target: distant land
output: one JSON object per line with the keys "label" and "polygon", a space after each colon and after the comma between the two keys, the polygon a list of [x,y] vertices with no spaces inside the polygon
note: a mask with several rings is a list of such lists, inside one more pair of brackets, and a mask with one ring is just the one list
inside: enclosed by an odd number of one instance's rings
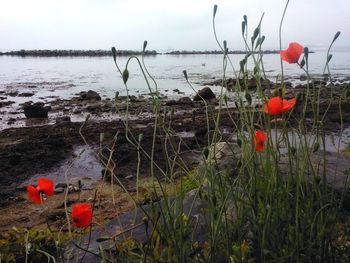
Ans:
{"label": "distant land", "polygon": [[[60,57],[75,56],[73,57],[80,56],[86,56],[90,57],[99,56],[99,57],[106,56],[112,56],[112,54],[111,50],[25,50],[21,49],[23,50],[4,52],[0,52],[0,57],[1,55],[10,56],[28,56],[51,57]],[[143,53],[140,51],[124,50],[117,50],[117,55],[120,56],[124,56],[139,55]],[[145,51],[145,55],[157,55],[158,53],[154,50],[150,51]]]}
{"label": "distant land", "polygon": [[[0,56],[23,56],[46,57],[65,57],[70,56],[74,57],[81,56],[86,56],[90,57],[97,56],[101,57],[104,56],[112,56],[112,52],[109,50],[26,50],[22,49],[22,50],[4,52],[0,52]],[[164,55],[162,54],[171,55],[201,55],[222,54],[223,52],[218,50],[208,51],[189,51],[185,50],[179,51],[180,50],[163,53],[159,53],[154,50],[149,51],[145,51],[145,55]],[[123,50],[117,50],[117,56],[124,56],[141,55],[143,51]],[[265,54],[277,54],[281,51],[277,50],[263,50],[262,53]],[[246,51],[229,51],[228,54],[246,54]],[[314,53],[312,50],[310,53]]]}

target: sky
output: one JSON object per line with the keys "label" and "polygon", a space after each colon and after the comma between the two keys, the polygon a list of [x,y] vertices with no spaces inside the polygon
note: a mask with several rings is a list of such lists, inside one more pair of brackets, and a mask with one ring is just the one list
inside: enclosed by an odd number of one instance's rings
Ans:
{"label": "sky", "polygon": [[[241,23],[245,14],[248,18],[248,33],[252,34],[263,13],[262,34],[267,37],[262,49],[279,49],[278,30],[286,0],[160,0],[4,0],[0,0],[0,49],[103,49],[108,50],[112,45],[119,49],[142,50],[143,40],[148,40],[148,49],[161,51],[166,50],[213,50],[218,49],[213,33],[212,20],[214,3],[218,5],[216,17],[216,28],[219,41],[227,40],[229,49],[234,50],[244,49],[244,43],[241,34]],[[332,40],[335,33],[341,30],[341,34],[335,45],[335,49],[350,48],[350,0],[290,0],[282,30],[282,48],[286,48],[289,42],[298,42],[305,46],[316,49],[326,47]]]}

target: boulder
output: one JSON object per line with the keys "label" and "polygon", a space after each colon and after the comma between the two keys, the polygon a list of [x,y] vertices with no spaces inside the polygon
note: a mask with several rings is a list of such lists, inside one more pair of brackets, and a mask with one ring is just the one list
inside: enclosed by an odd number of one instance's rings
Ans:
{"label": "boulder", "polygon": [[100,95],[96,92],[92,90],[87,91],[89,92],[82,91],[79,95],[80,95],[80,99],[83,100],[99,100],[100,102],[101,98]]}
{"label": "boulder", "polygon": [[56,124],[66,124],[71,122],[71,120],[70,116],[64,116],[60,117],[57,117],[56,120]]}
{"label": "boulder", "polygon": [[204,87],[203,89],[199,90],[197,94],[194,96],[193,100],[195,101],[199,101],[203,100],[203,99],[207,101],[212,99],[216,98],[216,97],[212,90],[208,87]]}
{"label": "boulder", "polygon": [[28,92],[24,92],[17,95],[20,97],[31,97],[35,94],[34,93]]}
{"label": "boulder", "polygon": [[164,103],[168,106],[179,105],[193,105],[193,101],[188,97],[184,97],[180,98],[180,99],[176,101],[177,100],[171,100],[165,102],[167,103]]}
{"label": "boulder", "polygon": [[179,104],[182,104],[193,105],[193,104],[192,100],[188,97],[182,97],[178,100]]}
{"label": "boulder", "polygon": [[44,107],[44,103],[43,103],[37,102],[39,103],[29,104],[25,104],[23,107],[24,113],[27,118],[46,118],[48,117],[48,113],[50,109],[50,107]]}

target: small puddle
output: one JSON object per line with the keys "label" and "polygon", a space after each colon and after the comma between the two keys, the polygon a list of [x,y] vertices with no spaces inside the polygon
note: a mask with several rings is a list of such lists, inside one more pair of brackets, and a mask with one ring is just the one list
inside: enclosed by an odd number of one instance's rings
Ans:
{"label": "small puddle", "polygon": [[92,189],[94,184],[101,179],[101,171],[103,167],[97,158],[94,152],[90,147],[86,146],[78,146],[74,148],[74,152],[72,157],[65,160],[58,166],[51,169],[49,172],[37,174],[33,177],[27,180],[20,185],[20,188],[24,187],[29,184],[33,184],[36,183],[36,179],[42,177],[48,178],[54,181],[56,186],[59,184],[66,184],[66,176],[70,184],[77,185],[80,179],[82,184],[83,189]]}

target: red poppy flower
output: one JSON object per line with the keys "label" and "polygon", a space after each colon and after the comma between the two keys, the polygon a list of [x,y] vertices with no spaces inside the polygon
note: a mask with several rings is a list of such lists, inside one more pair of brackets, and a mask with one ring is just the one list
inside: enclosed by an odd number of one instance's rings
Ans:
{"label": "red poppy flower", "polygon": [[265,113],[266,113],[270,115],[278,115],[288,111],[295,106],[296,102],[296,98],[293,98],[289,100],[282,99],[281,97],[277,96],[278,97],[273,97],[269,99],[269,101],[265,104],[263,109]]}
{"label": "red poppy flower", "polygon": [[78,226],[76,227],[84,228],[88,227],[91,223],[92,221],[93,213],[91,205],[87,203],[77,203],[79,204],[75,204],[72,209],[72,215],[73,225]]}
{"label": "red poppy flower", "polygon": [[36,204],[40,204],[44,202],[43,201],[41,194],[45,194],[46,196],[50,196],[54,195],[54,183],[52,180],[45,178],[39,178],[38,180],[37,178],[38,185],[35,187],[31,185],[28,185],[27,187],[27,191],[28,197],[32,202]]}
{"label": "red poppy flower", "polygon": [[299,43],[293,42],[291,44],[290,42],[288,49],[284,50],[280,52],[280,55],[282,59],[290,64],[295,63],[297,63],[302,53],[304,48]]}
{"label": "red poppy flower", "polygon": [[254,143],[255,145],[255,149],[257,152],[261,152],[265,150],[265,143],[267,140],[267,135],[264,131],[258,130],[255,133]]}

